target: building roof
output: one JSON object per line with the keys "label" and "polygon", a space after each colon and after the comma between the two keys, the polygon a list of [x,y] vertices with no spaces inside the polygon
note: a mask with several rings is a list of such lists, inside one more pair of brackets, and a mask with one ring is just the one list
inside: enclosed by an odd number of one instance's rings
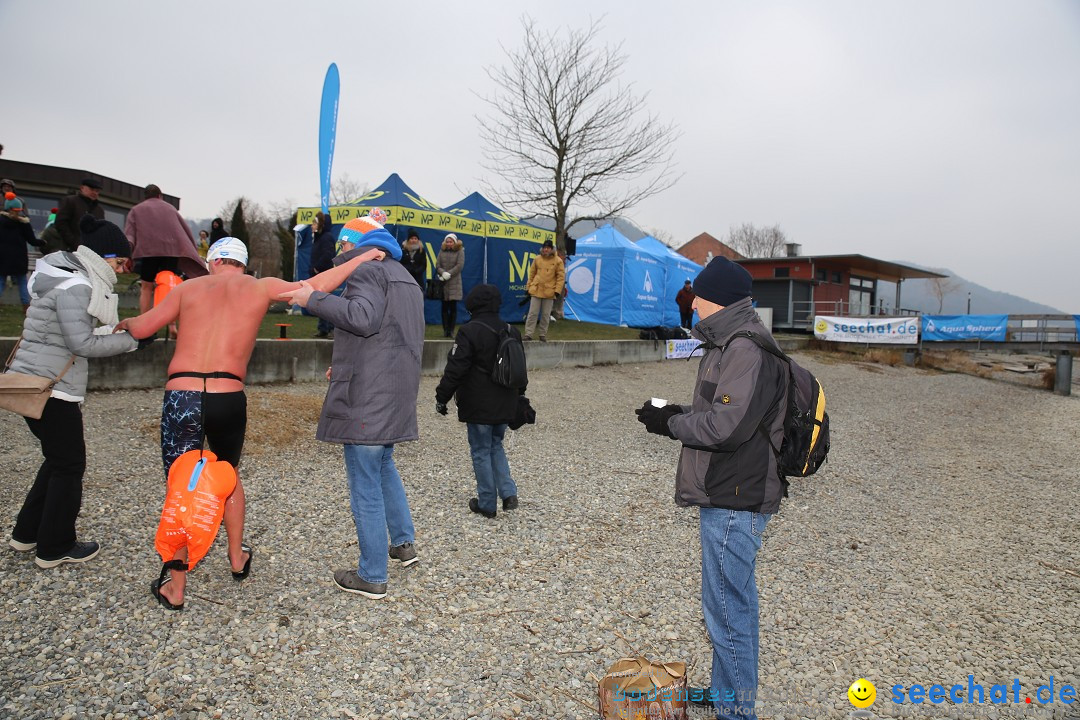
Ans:
{"label": "building roof", "polygon": [[740,260],[743,256],[729,246],[704,231],[675,250],[680,254],[701,265],[705,265],[711,257],[722,256],[732,260]]}
{"label": "building roof", "polygon": [[869,257],[859,254],[837,255],[798,256],[761,258],[740,258],[736,261],[741,264],[762,264],[796,262],[810,262],[815,264],[824,261],[842,265],[866,277],[890,281],[920,278],[944,278],[949,276],[910,266]]}
{"label": "building roof", "polygon": [[[102,184],[99,199],[105,203],[128,209],[144,200],[144,187],[106,177],[101,174],[78,169],[58,167],[10,160],[0,158],[0,177],[11,179],[16,183],[16,193],[34,193],[62,197],[77,191],[83,179],[89,177],[97,178]],[[162,199],[178,209],[181,198],[163,193]]]}

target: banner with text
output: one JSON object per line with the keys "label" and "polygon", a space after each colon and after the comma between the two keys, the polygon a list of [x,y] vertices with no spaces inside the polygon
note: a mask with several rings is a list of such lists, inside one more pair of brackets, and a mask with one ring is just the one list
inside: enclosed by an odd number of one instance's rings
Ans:
{"label": "banner with text", "polygon": [[679,340],[666,340],[666,346],[665,359],[683,359],[691,357],[700,357],[705,353],[701,348],[703,343],[696,339],[681,339]]}
{"label": "banner with text", "polygon": [[1000,342],[1006,341],[1008,315],[923,315],[922,320],[922,336],[924,341],[951,341],[982,340]]}
{"label": "banner with text", "polygon": [[845,342],[901,344],[916,344],[918,339],[919,322],[917,317],[906,317],[890,318],[886,317],[856,318],[825,316],[815,316],[814,325],[814,333],[817,338],[830,341]]}
{"label": "banner with text", "polygon": [[1075,326],[1076,324],[1077,339],[1080,340],[1080,315],[1073,315]]}

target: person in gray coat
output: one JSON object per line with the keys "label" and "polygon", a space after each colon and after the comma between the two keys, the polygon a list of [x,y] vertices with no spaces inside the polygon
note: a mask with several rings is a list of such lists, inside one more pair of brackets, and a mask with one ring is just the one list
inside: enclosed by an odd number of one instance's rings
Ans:
{"label": "person in gray coat", "polygon": [[455,234],[451,233],[445,236],[440,252],[437,257],[435,272],[444,282],[441,310],[442,323],[445,337],[449,338],[453,336],[456,324],[457,304],[463,297],[463,283],[461,275],[465,264],[465,253],[462,243]]}
{"label": "person in gray coat", "polygon": [[[403,484],[393,459],[394,444],[418,439],[416,408],[424,336],[423,291],[400,262],[384,261],[364,263],[350,276],[341,297],[313,290],[306,282],[297,290],[282,296],[335,325],[331,366],[327,374],[330,383],[318,425],[317,439],[343,445],[351,505],[360,551],[357,568],[335,570],[334,581],[341,590],[377,600],[387,593],[388,556],[398,560],[404,567],[417,562],[414,526]],[[366,248],[377,247],[397,261],[402,252],[393,235],[365,216],[348,222],[338,235],[342,250],[335,263],[347,261]]]}
{"label": "person in gray coat", "polygon": [[[26,315],[22,335],[10,371],[60,379],[52,391],[40,419],[25,418],[29,429],[40,442],[44,459],[17,518],[9,545],[19,552],[36,551],[35,563],[42,568],[87,561],[99,552],[99,543],[77,541],[75,523],[81,507],[82,480],[87,462],[81,408],[87,385],[87,358],[110,356],[137,349],[139,342],[126,332],[110,334],[117,321],[117,296],[112,293],[117,271],[126,264],[132,252],[122,231],[113,224],[87,217],[81,243],[74,252],[58,251],[39,259],[30,281],[31,302]],[[95,323],[104,324],[95,331]]]}
{"label": "person in gray coat", "polygon": [[693,691],[696,697],[709,697],[720,717],[756,718],[754,706],[758,683],[759,611],[754,569],[764,530],[786,492],[786,481],[778,474],[776,452],[783,442],[788,375],[785,363],[757,346],[753,340],[735,333],[751,332],[765,342],[777,345],[751,305],[752,278],[744,268],[720,256],[707,265],[693,283],[693,308],[701,319],[692,332],[704,344],[691,406],[645,404],[636,413],[649,432],[675,439],[683,444],[674,486],[677,506],[699,506],[702,565],[701,593],[704,618],[714,650],[710,692]]}

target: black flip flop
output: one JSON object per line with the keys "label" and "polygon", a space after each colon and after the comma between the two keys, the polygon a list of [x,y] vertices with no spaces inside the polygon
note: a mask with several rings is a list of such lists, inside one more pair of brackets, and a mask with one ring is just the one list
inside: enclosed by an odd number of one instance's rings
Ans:
{"label": "black flip flop", "polygon": [[173,560],[163,564],[160,577],[151,583],[151,593],[160,604],[166,609],[172,611],[178,611],[183,609],[185,603],[175,604],[171,603],[161,592],[161,588],[166,584],[172,581],[172,577],[168,572],[173,569],[181,571],[187,571],[188,567],[186,563],[180,560]]}
{"label": "black flip flop", "polygon": [[253,555],[253,549],[245,544],[241,545],[242,552],[246,552],[249,556],[242,570],[240,571],[232,571],[232,575],[235,580],[239,582],[249,577]]}

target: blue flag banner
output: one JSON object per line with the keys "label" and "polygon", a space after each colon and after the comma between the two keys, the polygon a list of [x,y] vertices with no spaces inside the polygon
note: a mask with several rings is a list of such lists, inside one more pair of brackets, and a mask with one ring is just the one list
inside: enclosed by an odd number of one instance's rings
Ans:
{"label": "blue flag banner", "polygon": [[922,340],[927,341],[956,341],[979,340],[1002,342],[1006,340],[1008,315],[923,315],[922,320]]}
{"label": "blue flag banner", "polygon": [[332,165],[336,136],[336,128],[339,102],[340,82],[338,69],[335,63],[331,63],[325,76],[320,107],[319,136],[319,153],[321,206],[323,213],[329,214]]}
{"label": "blue flag banner", "polygon": [[1075,326],[1076,324],[1077,339],[1080,340],[1080,315],[1073,315]]}

